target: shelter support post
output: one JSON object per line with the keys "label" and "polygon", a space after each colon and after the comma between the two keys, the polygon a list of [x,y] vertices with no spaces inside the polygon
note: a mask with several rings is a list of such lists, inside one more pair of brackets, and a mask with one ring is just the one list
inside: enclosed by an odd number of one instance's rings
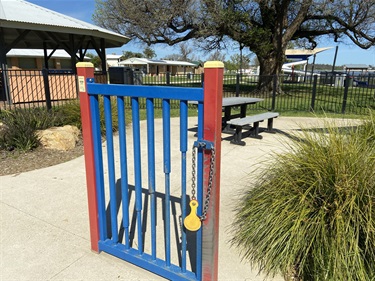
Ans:
{"label": "shelter support post", "polygon": [[101,38],[100,42],[101,46],[100,47],[101,53],[100,57],[101,59],[102,69],[102,73],[105,74],[107,73],[107,67],[106,58],[105,39]]}
{"label": "shelter support post", "polygon": [[[6,53],[7,55],[7,50],[4,37],[3,32],[0,32],[0,66],[4,69],[6,69],[2,67],[5,66],[7,64]],[[1,27],[0,30],[1,31],[2,31]]]}
{"label": "shelter support post", "polygon": [[[218,280],[218,257],[219,235],[219,214],[220,192],[220,175],[221,143],[222,109],[223,76],[224,64],[219,61],[210,61],[205,63],[204,68],[204,127],[203,138],[213,143],[215,150],[215,156],[216,160],[211,193],[210,205],[207,212],[207,218],[203,221],[202,228],[202,280],[207,281]],[[208,178],[210,170],[210,163],[211,151],[205,151],[204,158],[204,168],[203,175],[204,179],[203,186],[203,198],[206,197],[208,182]]]}
{"label": "shelter support post", "polygon": [[96,252],[99,252],[98,244],[99,240],[99,228],[97,215],[98,213],[97,199],[95,170],[94,149],[92,133],[90,103],[87,91],[87,78],[94,78],[94,67],[92,63],[85,62],[81,62],[76,65],[77,69],[79,94],[81,113],[82,131],[84,147],[84,153],[86,173],[86,179],[88,202],[89,219],[90,229],[91,249]]}
{"label": "shelter support post", "polygon": [[10,103],[9,92],[7,85],[7,73],[6,68],[7,70],[7,60],[6,55],[8,51],[7,50],[2,28],[0,26],[0,100],[7,100],[9,104]]}

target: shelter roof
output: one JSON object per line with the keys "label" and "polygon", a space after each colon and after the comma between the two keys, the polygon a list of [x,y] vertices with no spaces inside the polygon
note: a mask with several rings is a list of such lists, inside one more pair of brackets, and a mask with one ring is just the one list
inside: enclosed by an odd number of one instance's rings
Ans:
{"label": "shelter roof", "polygon": [[[79,39],[82,45],[88,44],[88,41],[95,39],[93,44],[100,46],[100,38],[105,39],[105,48],[116,47],[120,47],[131,40],[127,37],[116,33],[53,11],[22,0],[0,0],[0,27],[4,35],[5,43],[12,44],[12,48],[43,48],[43,43],[47,43],[48,47],[54,48],[59,41],[61,44],[69,42],[69,35],[76,35],[83,36]],[[22,35],[22,40],[17,39]]]}
{"label": "shelter roof", "polygon": [[307,60],[309,57],[321,52],[325,51],[332,48],[333,47],[327,47],[323,48],[316,48],[312,50],[306,49],[287,49],[285,53],[287,59],[296,60]]}

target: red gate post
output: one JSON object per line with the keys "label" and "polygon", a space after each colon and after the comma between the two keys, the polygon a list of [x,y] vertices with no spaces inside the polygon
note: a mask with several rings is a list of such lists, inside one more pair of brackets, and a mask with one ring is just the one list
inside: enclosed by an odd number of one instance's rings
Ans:
{"label": "red gate post", "polygon": [[[207,281],[211,281],[218,280],[218,263],[219,229],[219,214],[220,192],[220,175],[221,143],[222,115],[223,72],[224,68],[224,64],[219,61],[209,61],[204,64],[204,126],[203,139],[213,143],[215,151],[215,171],[213,177],[210,204],[207,213],[207,218],[203,221],[202,230],[202,280]],[[204,170],[203,175],[204,179],[203,186],[203,198],[206,197],[210,167],[211,150],[204,150]]]}
{"label": "red gate post", "polygon": [[81,114],[82,130],[84,149],[84,153],[86,173],[86,178],[88,202],[89,219],[90,231],[91,249],[96,252],[100,251],[98,248],[99,234],[98,217],[97,198],[96,187],[95,168],[94,153],[93,138],[91,122],[91,114],[89,97],[87,91],[86,78],[94,78],[94,67],[92,63],[84,62],[80,62],[76,64],[77,70],[79,94]]}

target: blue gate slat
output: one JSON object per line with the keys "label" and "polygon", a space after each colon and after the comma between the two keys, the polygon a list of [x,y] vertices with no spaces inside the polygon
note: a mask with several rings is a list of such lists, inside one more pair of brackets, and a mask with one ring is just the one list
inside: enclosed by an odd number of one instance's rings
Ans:
{"label": "blue gate slat", "polygon": [[[180,101],[180,141],[181,163],[181,223],[183,222],[186,216],[186,210],[187,206],[186,197],[186,167],[187,169],[186,160],[186,153],[188,148],[187,145],[188,138],[187,134],[188,130],[188,106],[187,101]],[[186,233],[181,230],[181,266],[182,272],[186,272],[186,260],[187,248]]]}
{"label": "blue gate slat", "polygon": [[198,280],[194,273],[188,271],[184,273],[182,272],[180,267],[173,265],[167,265],[165,261],[158,258],[154,261],[149,254],[145,253],[139,255],[137,251],[133,248],[127,249],[121,244],[115,244],[115,246],[111,240],[104,241],[99,241],[99,249],[117,257],[125,260],[133,264],[155,273],[170,280],[177,281],[194,281]]}
{"label": "blue gate slat", "polygon": [[99,109],[99,101],[97,96],[90,96],[91,118],[92,118],[94,155],[95,164],[96,182],[96,188],[97,194],[99,234],[101,240],[107,239],[107,228],[106,217],[105,204],[104,181],[104,176],[102,148],[101,137],[100,116]]}
{"label": "blue gate slat", "polygon": [[113,241],[117,243],[118,241],[118,234],[117,211],[116,185],[114,158],[113,130],[112,119],[111,96],[104,96],[104,112],[105,120],[107,151],[108,176],[109,187],[110,193],[110,199],[109,203],[111,224],[111,232]]}
{"label": "blue gate slat", "polygon": [[124,234],[124,244],[126,249],[129,249],[130,245],[129,236],[129,209],[128,186],[128,180],[127,159],[126,136],[126,132],[125,125],[126,127],[124,97],[118,97],[117,100],[118,122],[119,137],[120,159],[121,186],[122,202],[122,210]]}
{"label": "blue gate slat", "polygon": [[165,179],[165,211],[164,209],[165,217],[165,257],[167,266],[171,266],[171,248],[170,241],[171,243],[170,236],[170,174],[171,166],[170,161],[171,163],[170,138],[170,101],[166,99],[163,99],[162,104],[163,128],[163,159]]}
{"label": "blue gate slat", "polygon": [[156,189],[155,184],[156,180],[155,179],[155,147],[154,114],[154,99],[146,99],[147,123],[147,137],[148,159],[148,182],[151,205],[151,255],[153,260],[156,260],[156,198],[155,193]]}
{"label": "blue gate slat", "polygon": [[[199,205],[197,210],[198,216],[202,216],[203,198],[203,172],[202,174],[203,168],[203,151],[200,149],[198,149],[197,162],[197,198]],[[197,232],[196,237],[197,241],[196,248],[197,255],[196,266],[196,272],[197,276],[202,276],[202,227]],[[198,140],[203,139],[203,126],[204,118],[203,103],[199,101],[198,106]]]}
{"label": "blue gate slat", "polygon": [[136,197],[135,201],[136,209],[137,230],[138,236],[137,235],[138,242],[138,254],[142,254],[143,250],[142,219],[142,187],[141,164],[141,155],[140,132],[140,124],[139,109],[139,105],[138,98],[131,98],[132,108],[132,114],[133,134],[134,152],[135,186],[135,197]]}
{"label": "blue gate slat", "polygon": [[203,88],[184,88],[164,86],[152,86],[152,90],[150,90],[150,86],[126,85],[100,84],[93,83],[89,83],[87,86],[90,95],[103,95],[120,96],[124,96],[146,98],[156,98],[165,99],[180,100],[184,100],[188,99],[194,101],[203,101]]}

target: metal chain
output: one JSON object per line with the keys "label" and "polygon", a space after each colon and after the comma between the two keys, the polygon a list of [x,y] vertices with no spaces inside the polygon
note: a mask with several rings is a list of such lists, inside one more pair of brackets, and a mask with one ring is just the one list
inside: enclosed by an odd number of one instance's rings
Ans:
{"label": "metal chain", "polygon": [[216,157],[215,152],[215,150],[212,146],[211,152],[210,167],[208,183],[207,191],[205,200],[202,214],[201,219],[202,221],[206,219],[207,215],[207,211],[208,211],[211,194],[213,178]]}
{"label": "metal chain", "polygon": [[[210,201],[212,186],[213,181],[213,177],[215,166],[216,157],[215,152],[215,150],[212,146],[211,150],[210,169],[209,174],[207,191],[204,203],[202,215],[200,218],[202,221],[206,219]],[[196,201],[196,195],[195,197],[196,189],[196,147],[193,147],[192,152],[192,199]]]}
{"label": "metal chain", "polygon": [[196,185],[196,153],[196,147],[193,147],[192,152],[192,196],[192,200],[196,200],[195,193],[197,192],[195,191]]}

